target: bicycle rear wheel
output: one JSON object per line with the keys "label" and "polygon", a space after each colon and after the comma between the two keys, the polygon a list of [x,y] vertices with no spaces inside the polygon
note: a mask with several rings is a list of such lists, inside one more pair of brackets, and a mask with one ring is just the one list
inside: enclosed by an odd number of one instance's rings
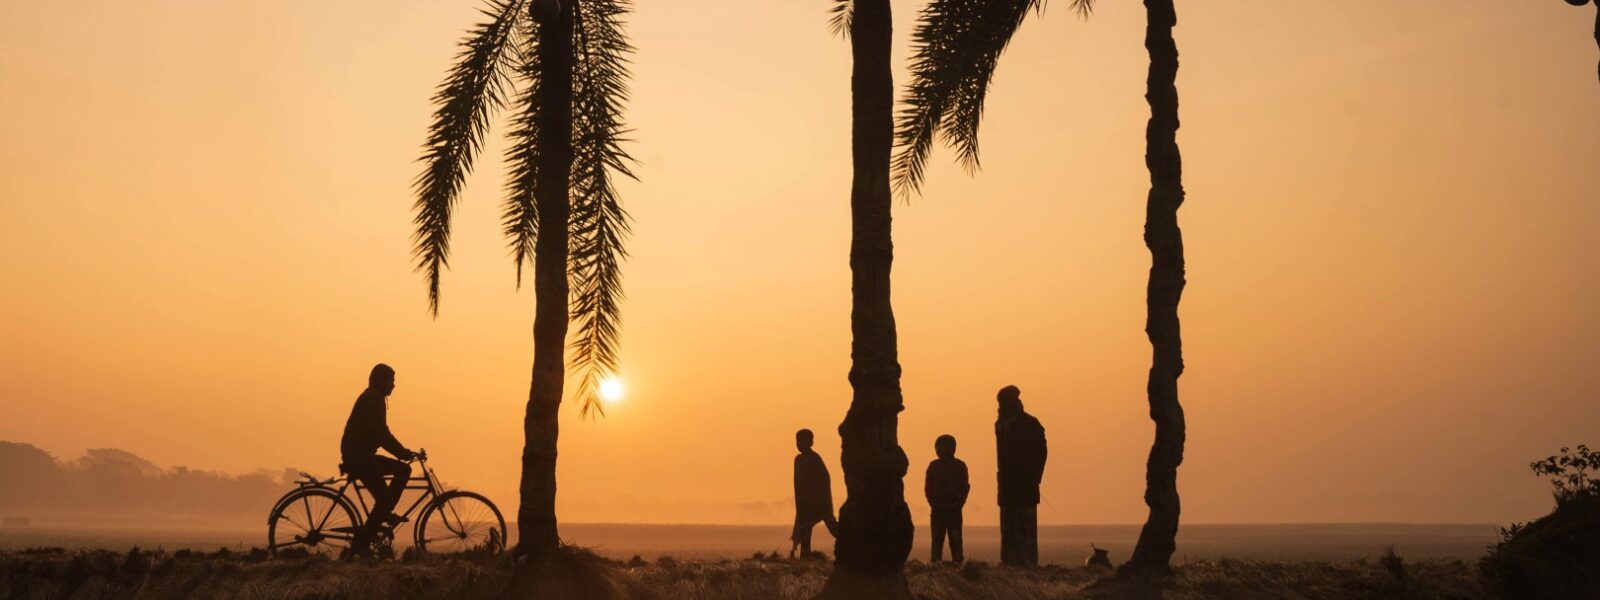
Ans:
{"label": "bicycle rear wheel", "polygon": [[356,531],[360,524],[356,511],[347,499],[331,490],[318,487],[308,487],[291,493],[280,500],[269,517],[268,551],[274,558],[318,555],[334,559],[341,558],[349,551]]}
{"label": "bicycle rear wheel", "polygon": [[497,555],[505,549],[507,532],[504,519],[495,505],[483,496],[472,492],[452,491],[438,496],[426,507],[416,526],[416,547],[421,552],[433,554],[476,554]]}

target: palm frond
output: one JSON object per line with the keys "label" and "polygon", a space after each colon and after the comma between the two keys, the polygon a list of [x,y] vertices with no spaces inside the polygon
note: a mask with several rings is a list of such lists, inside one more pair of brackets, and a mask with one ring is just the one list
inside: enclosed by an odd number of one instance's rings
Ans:
{"label": "palm frond", "polygon": [[[912,79],[905,91],[905,105],[896,122],[897,153],[892,164],[894,189],[903,200],[919,192],[926,170],[926,163],[935,135],[957,151],[958,161],[969,174],[980,168],[978,136],[986,95],[1000,57],[1030,11],[1043,11],[1043,0],[933,0],[921,12],[913,38]],[[1072,0],[1072,6],[1081,13],[1090,9],[1093,0]]]}
{"label": "palm frond", "polygon": [[433,97],[436,107],[422,159],[426,166],[412,184],[417,196],[414,206],[413,258],[417,261],[417,270],[424,272],[429,290],[429,311],[437,316],[441,271],[448,266],[451,217],[462,183],[471,171],[490,118],[501,107],[509,78],[504,58],[506,48],[513,44],[522,0],[488,0],[488,7],[482,11],[488,19],[474,27],[462,41],[457,61]]}
{"label": "palm frond", "polygon": [[622,207],[615,183],[618,176],[634,178],[632,157],[621,147],[628,132],[623,123],[622,106],[627,99],[628,55],[632,50],[620,21],[630,8],[630,0],[585,0],[575,6],[573,95],[573,141],[571,241],[572,318],[577,321],[570,362],[582,372],[576,396],[583,417],[592,411],[604,415],[597,393],[601,380],[616,372],[622,292],[620,262],[627,257],[622,243],[630,232],[629,217]]}
{"label": "palm frond", "polygon": [[830,32],[848,40],[853,22],[853,14],[854,4],[853,0],[833,0],[833,5],[829,11],[831,15],[829,21]]}
{"label": "palm frond", "polygon": [[524,265],[532,262],[538,232],[539,216],[534,194],[539,162],[539,146],[537,142],[539,97],[539,39],[533,30],[536,26],[531,20],[524,20],[518,68],[518,74],[521,85],[521,96],[515,101],[519,111],[512,120],[507,147],[508,178],[505,185],[507,196],[503,206],[502,218],[503,232],[510,241],[511,253],[516,266],[516,286],[520,290]]}

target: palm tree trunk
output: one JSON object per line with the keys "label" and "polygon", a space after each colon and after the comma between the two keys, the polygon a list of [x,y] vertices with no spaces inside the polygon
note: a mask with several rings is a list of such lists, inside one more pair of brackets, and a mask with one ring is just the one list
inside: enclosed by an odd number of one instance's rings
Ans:
{"label": "palm tree trunk", "polygon": [[[560,547],[555,510],[557,443],[559,433],[558,414],[564,390],[566,341],[569,315],[568,248],[569,195],[568,190],[573,153],[571,144],[573,3],[562,2],[557,15],[550,16],[539,23],[539,73],[537,143],[541,151],[535,183],[535,200],[541,225],[535,248],[534,287],[536,304],[532,380],[524,425],[525,439],[518,516],[519,556],[541,556]],[[539,3],[529,3],[536,10]]]}
{"label": "palm tree trunk", "polygon": [[[1597,46],[1600,47],[1600,0],[1595,0],[1594,4],[1597,10],[1594,34]],[[1597,74],[1600,74],[1600,68],[1597,68]]]}
{"label": "palm tree trunk", "polygon": [[1179,125],[1176,80],[1179,55],[1171,32],[1177,21],[1173,0],[1143,0],[1147,10],[1146,47],[1150,58],[1146,97],[1152,113],[1147,127],[1146,163],[1152,180],[1146,208],[1145,242],[1153,257],[1147,290],[1147,334],[1154,353],[1147,386],[1150,415],[1156,426],[1155,439],[1147,461],[1145,501],[1150,511],[1127,569],[1166,571],[1175,548],[1181,503],[1176,486],[1177,470],[1182,461],[1186,432],[1183,410],[1179,402],[1177,382],[1183,370],[1178,304],[1186,281],[1182,238],[1176,214],[1184,199],[1181,177],[1181,158],[1176,138]]}
{"label": "palm tree trunk", "polygon": [[853,181],[851,193],[852,235],[850,262],[852,273],[852,367],[848,376],[854,391],[851,407],[839,428],[842,444],[841,462],[848,497],[840,509],[836,546],[836,566],[822,593],[823,598],[911,598],[902,567],[912,546],[913,530],[904,495],[903,479],[909,463],[897,440],[898,413],[903,410],[895,324],[890,298],[893,251],[891,232],[890,155],[893,137],[893,86],[890,59],[892,32],[890,0],[855,0],[850,37],[853,51],[852,95]]}

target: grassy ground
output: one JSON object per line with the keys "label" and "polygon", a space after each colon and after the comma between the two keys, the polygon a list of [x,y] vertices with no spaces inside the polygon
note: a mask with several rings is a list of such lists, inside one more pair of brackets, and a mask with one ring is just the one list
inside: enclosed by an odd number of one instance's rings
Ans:
{"label": "grassy ground", "polygon": [[[310,559],[268,560],[259,554],[174,552],[136,553],[34,551],[0,553],[0,598],[24,599],[179,598],[300,599],[435,599],[537,597],[657,598],[662,600],[809,599],[820,589],[832,565],[824,561],[795,561],[766,558],[731,561],[613,561],[575,552],[571,564],[605,580],[607,594],[595,596],[568,592],[532,594],[512,579],[506,562],[453,559],[349,563]],[[1159,598],[1175,600],[1238,598],[1486,598],[1472,565],[1463,563],[1262,563],[1225,560],[1182,565],[1171,578],[1159,581],[1119,581],[1103,570],[1054,566],[1026,571],[974,562],[961,567],[913,562],[907,568],[912,593],[925,600]]]}

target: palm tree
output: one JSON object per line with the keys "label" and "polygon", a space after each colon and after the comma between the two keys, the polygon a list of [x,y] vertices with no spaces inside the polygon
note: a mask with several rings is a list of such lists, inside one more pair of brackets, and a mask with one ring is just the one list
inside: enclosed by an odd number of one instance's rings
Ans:
{"label": "palm tree", "polygon": [[1181,157],[1176,138],[1179,122],[1177,87],[1178,51],[1171,31],[1177,20],[1173,0],[1143,0],[1147,13],[1145,44],[1150,60],[1145,97],[1152,111],[1146,130],[1146,162],[1152,184],[1146,202],[1145,244],[1152,256],[1146,299],[1147,308],[1146,331],[1154,353],[1147,386],[1150,415],[1156,426],[1154,442],[1147,460],[1145,502],[1150,510],[1134,551],[1124,568],[1131,571],[1167,571],[1175,546],[1181,506],[1176,482],[1186,440],[1186,424],[1178,393],[1178,379],[1184,370],[1178,308],[1185,282],[1185,262],[1177,212],[1185,197],[1181,179]]}
{"label": "palm tree", "polygon": [[[1183,200],[1181,161],[1175,135],[1179,124],[1176,86],[1177,50],[1170,32],[1176,21],[1173,0],[1143,0],[1147,11],[1146,47],[1150,57],[1146,97],[1152,112],[1147,131],[1146,161],[1152,183],[1146,205],[1145,242],[1153,257],[1148,282],[1146,332],[1154,350],[1147,388],[1150,415],[1156,426],[1155,440],[1147,462],[1145,500],[1150,512],[1127,568],[1134,570],[1165,570],[1174,551],[1180,508],[1175,472],[1181,463],[1186,433],[1183,413],[1178,397],[1177,380],[1183,369],[1177,308],[1185,281],[1181,232],[1177,223],[1177,210]],[[1042,12],[1043,0],[934,0],[922,11],[914,38],[913,79],[906,89],[906,105],[897,122],[899,152],[894,161],[894,183],[902,198],[917,192],[922,184],[927,158],[936,134],[957,151],[959,161],[970,173],[979,167],[978,133],[984,102],[998,59],[1028,14]],[[1092,0],[1073,0],[1071,6],[1083,17],[1092,9]]]}
{"label": "palm tree", "polygon": [[833,29],[848,38],[852,47],[852,136],[853,180],[851,191],[852,237],[850,259],[852,275],[852,365],[849,375],[854,397],[839,430],[842,442],[841,462],[848,495],[839,512],[835,568],[820,596],[826,598],[912,598],[902,569],[912,546],[914,533],[902,483],[909,463],[897,440],[898,415],[903,409],[896,330],[890,296],[893,253],[891,223],[890,156],[893,144],[893,85],[890,60],[892,29],[890,0],[835,0]]}
{"label": "palm tree", "polygon": [[[1600,46],[1600,0],[1596,0],[1595,3],[1597,9],[1594,35],[1596,40],[1597,46]],[[1589,3],[1590,0],[1566,0],[1569,5],[1576,6],[1582,6]]]}
{"label": "palm tree", "polygon": [[422,160],[426,167],[416,181],[414,257],[428,284],[430,313],[439,314],[441,272],[448,266],[452,211],[493,115],[510,100],[514,107],[507,159],[510,165],[502,231],[509,239],[520,288],[523,264],[532,262],[536,305],[532,381],[526,407],[520,505],[518,510],[519,556],[539,556],[560,546],[555,512],[558,412],[564,392],[569,317],[577,320],[577,332],[571,344],[573,365],[582,372],[577,393],[582,416],[601,411],[596,395],[599,381],[615,371],[621,291],[619,265],[629,224],[613,183],[618,176],[631,177],[631,159],[623,149],[622,102],[626,100],[626,56],[631,50],[621,25],[629,0],[488,0],[484,21],[468,32],[454,65],[434,97],[436,108]]}

